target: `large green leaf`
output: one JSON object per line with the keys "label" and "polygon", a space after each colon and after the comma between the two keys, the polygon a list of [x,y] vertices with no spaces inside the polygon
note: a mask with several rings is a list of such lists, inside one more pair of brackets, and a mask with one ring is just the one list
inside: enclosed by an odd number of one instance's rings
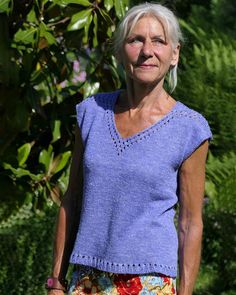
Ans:
{"label": "large green leaf", "polygon": [[71,153],[72,152],[68,151],[62,154],[57,156],[55,160],[56,166],[55,164],[51,172],[53,174],[60,172],[67,164],[71,156]]}
{"label": "large green leaf", "polygon": [[111,11],[110,10],[114,5],[114,1],[112,0],[104,0],[104,5],[107,11]]}
{"label": "large green leaf", "polygon": [[81,11],[77,13],[72,16],[71,21],[68,26],[67,28],[69,31],[78,30],[84,27],[87,23],[88,22],[92,12],[92,9],[88,9]]}
{"label": "large green leaf", "polygon": [[11,166],[11,165],[7,163],[3,163],[4,170],[5,169],[10,170],[15,176],[15,177],[19,178],[25,176],[29,176],[32,180],[37,181],[41,180],[42,176],[41,174],[36,175],[31,173],[30,171],[22,168],[15,168]]}
{"label": "large green leaf", "polygon": [[10,11],[11,1],[12,0],[1,0],[0,3],[0,13],[4,13],[4,12],[8,13]]}
{"label": "large green leaf", "polygon": [[53,122],[52,131],[53,138],[51,142],[54,142],[61,138],[61,131],[60,133],[61,122],[60,120],[56,120]]}
{"label": "large green leaf", "polygon": [[71,4],[76,4],[80,5],[85,6],[87,7],[92,5],[92,3],[91,3],[87,0],[62,0],[57,2],[61,2],[59,3],[64,6]]}
{"label": "large green leaf", "polygon": [[114,0],[115,10],[118,17],[120,19],[124,16],[125,12],[128,7],[128,5],[127,1]]}
{"label": "large green leaf", "polygon": [[45,172],[46,172],[50,169],[49,168],[52,161],[53,155],[53,149],[52,145],[49,145],[49,146],[48,150],[45,150],[45,149],[40,152],[39,159],[39,163],[43,164],[45,168]]}
{"label": "large green leaf", "polygon": [[38,23],[38,22],[34,8],[33,7],[29,13],[28,13],[27,17],[27,21],[31,23]]}
{"label": "large green leaf", "polygon": [[44,37],[47,41],[49,45],[55,44],[56,42],[56,40],[52,33],[49,32],[50,30],[44,22],[41,22],[39,26],[40,30],[40,37]]}
{"label": "large green leaf", "polygon": [[22,30],[21,28],[18,30],[14,36],[14,41],[16,42],[20,42],[26,44],[31,44],[35,43],[35,42],[37,38],[37,34],[38,28],[31,27],[28,29]]}
{"label": "large green leaf", "polygon": [[85,98],[90,96],[91,95],[96,94],[100,86],[100,83],[98,82],[86,82],[83,87],[84,92],[84,96]]}
{"label": "large green leaf", "polygon": [[87,19],[87,21],[84,27],[84,31],[83,42],[85,44],[89,43],[88,42],[89,29],[93,18],[92,15],[93,14],[90,14]]}
{"label": "large green leaf", "polygon": [[31,150],[31,144],[29,143],[25,143],[25,144],[18,148],[18,155],[17,157],[19,166],[22,166],[26,161],[27,160]]}
{"label": "large green leaf", "polygon": [[57,42],[55,37],[50,32],[46,31],[45,31],[43,35],[47,41],[49,45],[55,44]]}
{"label": "large green leaf", "polygon": [[98,45],[97,30],[98,32],[98,24],[97,15],[95,11],[93,19],[94,26],[93,29],[93,47],[97,47]]}

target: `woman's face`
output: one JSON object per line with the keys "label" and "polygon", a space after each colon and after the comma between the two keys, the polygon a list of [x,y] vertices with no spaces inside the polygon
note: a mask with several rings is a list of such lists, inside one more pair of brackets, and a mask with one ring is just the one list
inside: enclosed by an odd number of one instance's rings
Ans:
{"label": "woman's face", "polygon": [[126,39],[123,46],[123,50],[121,54],[121,59],[127,75],[136,82],[147,84],[156,84],[162,80],[163,80],[170,67],[175,65],[178,63],[179,51],[179,44],[175,49],[166,36],[162,23],[152,16],[145,16],[138,21]]}

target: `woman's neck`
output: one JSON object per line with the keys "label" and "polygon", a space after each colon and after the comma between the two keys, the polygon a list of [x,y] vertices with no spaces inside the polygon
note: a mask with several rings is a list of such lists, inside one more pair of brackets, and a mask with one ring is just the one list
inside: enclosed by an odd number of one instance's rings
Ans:
{"label": "woman's neck", "polygon": [[163,87],[163,83],[159,83],[156,85],[151,85],[136,83],[133,81],[127,81],[128,83],[127,91],[123,93],[120,100],[120,104],[127,107],[127,108],[132,109],[140,110],[144,108],[146,109],[150,109],[154,107],[155,106],[159,106],[160,108],[164,107],[168,104],[173,100],[174,101],[168,94]]}

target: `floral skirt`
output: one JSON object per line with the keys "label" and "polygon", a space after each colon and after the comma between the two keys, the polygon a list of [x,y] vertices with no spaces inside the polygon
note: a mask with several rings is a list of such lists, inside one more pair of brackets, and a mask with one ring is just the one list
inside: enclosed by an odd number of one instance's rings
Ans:
{"label": "floral skirt", "polygon": [[69,290],[69,295],[82,295],[87,294],[110,295],[125,295],[129,294],[136,295],[172,295],[176,294],[176,279],[157,273],[144,274],[140,275],[126,274],[117,274],[106,272],[101,271],[90,267],[79,265],[77,269],[73,272],[72,279]]}

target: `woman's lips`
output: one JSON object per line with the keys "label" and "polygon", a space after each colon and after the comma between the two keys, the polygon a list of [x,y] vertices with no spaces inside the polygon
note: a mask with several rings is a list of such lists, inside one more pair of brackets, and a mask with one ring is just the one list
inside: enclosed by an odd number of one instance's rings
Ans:
{"label": "woman's lips", "polygon": [[156,65],[152,64],[139,64],[135,66],[137,67],[147,69],[157,67]]}

